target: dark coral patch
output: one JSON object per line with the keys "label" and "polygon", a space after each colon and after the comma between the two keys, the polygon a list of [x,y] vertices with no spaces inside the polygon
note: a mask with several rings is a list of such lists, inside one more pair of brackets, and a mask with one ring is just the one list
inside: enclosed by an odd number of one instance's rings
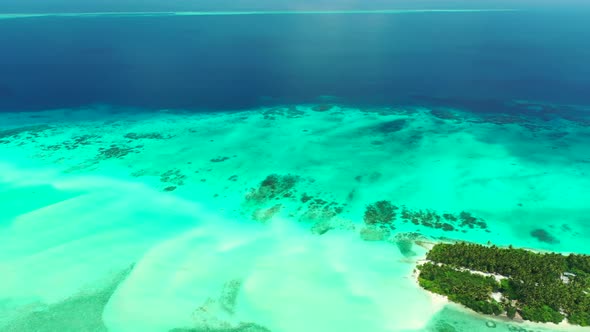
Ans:
{"label": "dark coral patch", "polygon": [[155,132],[151,133],[136,133],[130,132],[132,133],[127,133],[124,137],[128,139],[135,139],[133,140],[142,139],[168,139],[172,137],[173,136],[169,135],[165,136],[160,133]]}
{"label": "dark coral patch", "polygon": [[115,146],[113,145],[107,149],[101,148],[99,151],[97,158],[98,159],[104,160],[109,159],[120,159],[124,157],[130,153],[134,152],[136,150],[134,148],[122,147]]}
{"label": "dark coral patch", "polygon": [[306,203],[312,199],[313,199],[313,196],[308,195],[305,193],[304,192],[301,196],[301,199],[300,199],[302,203]]}
{"label": "dark coral patch", "polygon": [[270,109],[263,112],[264,119],[269,120],[275,120],[279,117],[292,118],[299,118],[303,117],[305,113],[303,111],[299,110],[294,106],[288,107],[279,107]]}
{"label": "dark coral patch", "polygon": [[386,134],[397,132],[402,130],[407,126],[408,120],[404,119],[395,119],[397,120],[388,121],[381,123],[376,126],[375,125],[375,130],[381,133]]}
{"label": "dark coral patch", "polygon": [[399,249],[400,253],[406,257],[411,257],[416,256],[416,252],[413,249],[414,242],[412,240],[405,238],[401,238],[403,239],[398,239],[395,243]]}
{"label": "dark coral patch", "polygon": [[177,189],[177,187],[175,186],[169,186],[167,187],[166,187],[162,190],[166,192],[171,192]]}
{"label": "dark coral patch", "polygon": [[271,174],[264,179],[257,188],[253,188],[246,196],[246,201],[257,203],[263,203],[276,198],[283,197],[287,194],[287,197],[294,195],[294,190],[296,185],[300,180],[299,176],[289,174],[285,175]]}
{"label": "dark coral patch", "polygon": [[394,206],[391,202],[383,200],[374,203],[367,206],[364,215],[364,222],[368,225],[375,225],[381,227],[387,227],[391,228],[396,217],[396,211],[399,207]]}
{"label": "dark coral patch", "polygon": [[9,129],[4,130],[0,130],[0,138],[8,138],[17,136],[26,132],[30,135],[37,136],[41,132],[50,129],[51,127],[47,125],[34,125],[32,126],[27,126]]}
{"label": "dark coral patch", "polygon": [[316,199],[311,200],[310,198],[307,210],[303,213],[299,220],[303,222],[324,222],[329,220],[343,212],[343,207],[335,202],[328,202],[322,199]]}
{"label": "dark coral patch", "polygon": [[334,106],[333,105],[323,104],[321,105],[317,105],[313,107],[312,108],[313,111],[318,112],[326,112],[332,110]]}
{"label": "dark coral patch", "polygon": [[444,120],[451,120],[458,121],[462,120],[460,116],[458,114],[447,109],[434,109],[430,111],[431,114],[437,118]]}
{"label": "dark coral patch", "polygon": [[225,161],[231,158],[224,156],[219,156],[221,157],[217,157],[210,160],[210,162],[218,163],[221,162]]}
{"label": "dark coral patch", "polygon": [[472,229],[479,228],[477,229],[487,230],[487,224],[483,219],[475,217],[469,213],[464,211],[457,215],[446,213],[441,215],[431,210],[410,210],[403,206],[402,209],[400,219],[405,222],[410,222],[416,225],[420,225],[426,227],[438,229],[449,232],[467,228]]}
{"label": "dark coral patch", "polygon": [[179,169],[172,169],[165,172],[160,175],[160,181],[165,183],[169,183],[178,186],[184,185],[184,182],[187,178],[187,176],[182,173]]}
{"label": "dark coral patch", "polygon": [[552,235],[550,233],[543,229],[536,229],[530,232],[531,236],[535,237],[538,241],[550,244],[554,244],[559,243],[559,240]]}
{"label": "dark coral patch", "polygon": [[464,211],[459,214],[459,218],[461,221],[460,227],[468,227],[472,229],[476,227],[482,228],[483,229],[487,228],[487,224],[481,219],[475,217],[470,214],[470,213]]}

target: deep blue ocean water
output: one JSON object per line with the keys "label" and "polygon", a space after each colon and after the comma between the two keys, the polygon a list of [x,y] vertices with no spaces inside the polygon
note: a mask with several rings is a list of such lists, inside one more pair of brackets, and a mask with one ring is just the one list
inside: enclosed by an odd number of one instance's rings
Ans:
{"label": "deep blue ocean water", "polygon": [[164,108],[203,109],[239,109],[268,104],[310,103],[328,99],[347,104],[368,105],[416,104],[439,101],[455,106],[466,105],[476,111],[494,111],[500,103],[516,99],[565,104],[590,104],[590,11],[568,7],[554,10],[530,8],[512,12],[374,14],[213,16],[165,17],[47,17],[0,20],[0,111],[14,111],[80,107],[92,104],[104,104],[152,109]]}

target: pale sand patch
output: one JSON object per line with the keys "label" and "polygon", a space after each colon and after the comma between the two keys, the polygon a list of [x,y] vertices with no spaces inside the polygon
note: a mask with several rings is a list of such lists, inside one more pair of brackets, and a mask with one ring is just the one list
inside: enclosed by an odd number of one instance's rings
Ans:
{"label": "pale sand patch", "polygon": [[[155,247],[138,263],[136,268],[111,299],[104,315],[107,326],[115,331],[154,331],[181,326],[186,327],[209,328],[223,326],[235,326],[240,322],[253,322],[274,331],[313,331],[344,330],[397,331],[421,328],[444,304],[420,289],[410,277],[414,265],[404,262],[396,247],[383,243],[363,242],[350,233],[327,234],[321,237],[313,236],[288,222],[274,222],[270,229],[226,222],[224,226],[212,225],[196,229]],[[241,280],[241,289],[233,312],[224,311],[220,304],[220,296],[223,285],[231,280]]]}
{"label": "pale sand patch", "polygon": [[[113,272],[123,269],[138,260],[144,252],[156,243],[174,234],[191,227],[195,224],[194,214],[201,211],[198,205],[153,190],[140,184],[128,183],[110,178],[75,176],[61,176],[43,172],[21,171],[0,165],[3,174],[13,178],[12,186],[17,187],[23,183],[27,186],[40,183],[52,186],[58,192],[75,192],[71,197],[27,212],[0,226],[0,273],[3,277],[0,286],[0,295],[15,300],[39,301],[48,304],[60,302]],[[9,199],[1,203],[10,205],[12,200],[18,201],[31,199],[28,191],[13,191]],[[49,196],[56,191],[48,191]]]}

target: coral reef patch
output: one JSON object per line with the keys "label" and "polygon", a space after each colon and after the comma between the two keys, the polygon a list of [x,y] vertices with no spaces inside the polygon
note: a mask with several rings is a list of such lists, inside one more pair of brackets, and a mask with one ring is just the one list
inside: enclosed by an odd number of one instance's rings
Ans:
{"label": "coral reef patch", "polygon": [[47,125],[33,125],[29,126],[26,126],[9,129],[0,130],[0,139],[14,138],[23,134],[27,133],[30,138],[36,138],[40,137],[40,133],[41,133],[52,128],[51,126]]}
{"label": "coral reef patch", "polygon": [[[187,179],[187,176],[182,173],[179,169],[172,169],[165,172],[160,175],[160,182],[176,185],[174,186],[181,186],[185,184],[185,180]],[[169,188],[171,187],[166,187]]]}
{"label": "coral reef patch", "polygon": [[133,140],[148,139],[162,140],[163,139],[169,139],[173,137],[172,135],[163,135],[160,133],[155,132],[145,133],[137,133],[131,132],[124,135],[125,138]]}
{"label": "coral reef patch", "polygon": [[547,231],[543,229],[535,229],[530,232],[530,235],[537,239],[538,241],[550,244],[555,244],[559,243],[559,240],[550,233]]}
{"label": "coral reef patch", "polygon": [[266,177],[259,185],[257,188],[252,188],[246,196],[246,201],[250,203],[259,204],[263,204],[275,199],[286,198],[294,197],[296,192],[295,187],[302,179],[298,176],[289,174],[285,175],[271,174]]}
{"label": "coral reef patch", "polygon": [[131,153],[138,153],[137,148],[124,146],[118,146],[113,144],[108,148],[100,148],[96,158],[97,160],[120,159],[126,156]]}
{"label": "coral reef patch", "polygon": [[90,291],[85,291],[57,303],[48,305],[37,304],[21,309],[17,316],[7,324],[0,326],[0,330],[8,332],[18,332],[31,331],[44,332],[67,331],[73,332],[75,331],[104,332],[108,331],[102,320],[103,309],[106,305],[119,284],[126,278],[132,268],[131,267],[117,274],[102,288]]}

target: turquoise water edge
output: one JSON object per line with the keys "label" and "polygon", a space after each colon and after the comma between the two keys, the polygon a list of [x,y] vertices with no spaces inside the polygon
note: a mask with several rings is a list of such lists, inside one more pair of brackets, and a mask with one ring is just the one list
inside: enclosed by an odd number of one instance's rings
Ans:
{"label": "turquoise water edge", "polygon": [[[0,114],[0,295],[0,331],[508,331],[585,331],[578,327],[523,323],[481,316],[420,289],[413,270],[434,241],[460,240],[559,252],[590,254],[589,238],[590,158],[586,152],[590,138],[590,108],[517,101],[526,114],[473,113],[449,107],[413,106],[361,108],[334,104],[287,105],[223,112],[195,113],[178,110],[147,111],[110,106]],[[410,211],[456,214],[468,213],[486,226],[453,224],[452,229],[398,220],[391,234],[377,235],[364,231],[363,216],[366,205],[385,199]],[[552,113],[555,108],[576,109],[578,118]]]}

